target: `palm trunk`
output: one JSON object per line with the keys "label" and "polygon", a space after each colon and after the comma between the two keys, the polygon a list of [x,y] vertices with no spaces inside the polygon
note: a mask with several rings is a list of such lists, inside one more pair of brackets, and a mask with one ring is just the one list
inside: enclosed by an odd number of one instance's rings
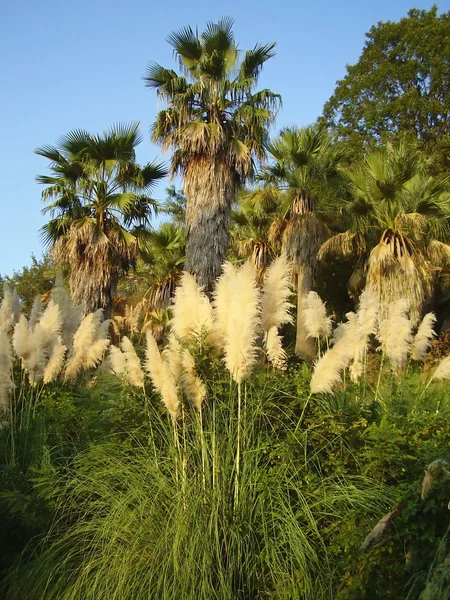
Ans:
{"label": "palm trunk", "polygon": [[187,197],[186,216],[187,237],[186,246],[186,258],[185,267],[188,272],[196,276],[198,282],[209,295],[213,291],[216,279],[220,276],[227,254],[231,221],[231,207],[236,188],[232,173],[228,167],[213,159],[198,161],[186,169],[184,188]]}
{"label": "palm trunk", "polygon": [[297,315],[296,336],[295,353],[307,359],[313,359],[315,355],[316,351],[314,340],[311,338],[306,338],[307,334],[302,317],[302,307],[304,297],[311,291],[312,285],[312,276],[304,269],[298,268],[296,273],[297,279]]}

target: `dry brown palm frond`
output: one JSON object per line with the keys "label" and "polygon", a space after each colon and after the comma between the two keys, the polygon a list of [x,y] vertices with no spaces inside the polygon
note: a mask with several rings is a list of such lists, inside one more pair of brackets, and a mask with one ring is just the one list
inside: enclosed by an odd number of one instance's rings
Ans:
{"label": "dry brown palm frond", "polygon": [[388,241],[382,241],[373,249],[370,255],[367,276],[367,285],[371,287],[378,298],[380,306],[380,319],[385,320],[388,316],[390,306],[399,298],[407,299],[410,307],[410,318],[413,326],[417,325],[421,317],[424,303],[431,294],[433,277],[433,273],[420,251],[414,251],[411,255],[405,248],[404,242],[399,237],[391,236]]}
{"label": "dry brown palm frond", "polygon": [[365,253],[367,249],[364,235],[360,232],[355,233],[348,231],[334,235],[324,242],[320,247],[318,253],[318,258],[321,260],[331,255],[335,255],[346,256],[355,255],[359,256]]}
{"label": "dry brown palm frond", "polygon": [[271,246],[275,248],[281,248],[282,242],[286,228],[288,224],[289,220],[278,216],[279,217],[275,217],[268,231],[268,241]]}
{"label": "dry brown palm frond", "polygon": [[394,508],[394,510],[384,516],[377,524],[370,533],[365,539],[359,548],[360,551],[364,551],[368,549],[371,544],[375,541],[381,538],[390,528],[393,521],[400,512],[402,508],[402,504],[398,503]]}
{"label": "dry brown palm frond", "polygon": [[427,251],[427,256],[433,266],[440,267],[444,267],[450,264],[450,245],[444,243],[437,240],[433,240],[428,244]]}

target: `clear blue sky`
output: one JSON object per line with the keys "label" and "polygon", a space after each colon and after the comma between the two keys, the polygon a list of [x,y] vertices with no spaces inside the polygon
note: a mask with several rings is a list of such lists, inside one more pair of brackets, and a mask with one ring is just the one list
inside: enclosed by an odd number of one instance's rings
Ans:
{"label": "clear blue sky", "polygon": [[[37,146],[56,143],[60,136],[74,128],[82,128],[92,132],[100,132],[116,121],[140,121],[145,140],[139,148],[138,158],[141,163],[161,157],[159,149],[148,142],[148,131],[158,109],[155,92],[143,87],[142,79],[147,62],[153,59],[165,66],[174,66],[171,47],[165,41],[168,33],[188,24],[202,28],[206,21],[214,21],[225,14],[235,18],[235,35],[241,49],[246,50],[258,42],[278,42],[277,56],[266,65],[260,84],[282,94],[283,108],[277,122],[277,128],[290,124],[306,125],[319,117],[324,103],[332,94],[336,81],[345,75],[345,65],[356,63],[364,43],[364,35],[377,21],[398,20],[411,8],[430,8],[433,3],[420,0],[230,0],[224,6],[210,0],[159,2],[135,0],[0,0],[0,171],[1,189],[0,274],[9,274],[30,263],[30,253],[42,254],[38,231],[44,220],[41,214],[40,188],[34,181],[36,174],[46,172],[46,160],[32,153]],[[440,13],[449,10],[449,0],[438,2]],[[154,193],[162,200],[167,182]]]}

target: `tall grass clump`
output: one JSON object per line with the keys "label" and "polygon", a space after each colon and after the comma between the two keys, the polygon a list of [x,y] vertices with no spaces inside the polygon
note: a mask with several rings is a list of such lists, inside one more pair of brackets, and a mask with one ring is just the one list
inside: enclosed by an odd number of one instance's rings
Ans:
{"label": "tall grass clump", "polygon": [[[246,416],[244,424],[239,422],[235,407],[235,391],[228,386],[222,367],[210,370],[209,395],[202,405],[204,446],[195,409],[186,404],[177,426],[180,444],[174,442],[172,420],[167,419],[160,403],[150,395],[148,424],[153,429],[149,444],[131,434],[127,451],[109,440],[77,456],[65,473],[47,482],[56,510],[54,524],[34,561],[23,564],[10,576],[8,593],[4,599],[89,600],[104,598],[112,600],[212,600],[256,600],[262,598],[284,599],[301,598],[318,600],[335,598],[337,576],[329,552],[340,523],[351,515],[379,515],[384,508],[385,490],[365,478],[356,476],[316,477],[314,461],[299,462],[286,448],[286,440],[296,430],[297,419],[287,411],[285,394],[278,392],[277,385],[266,378],[259,385],[251,380],[246,383]],[[239,502],[235,504],[236,440],[240,428],[242,458],[239,481]],[[181,451],[184,457],[184,478],[175,473],[173,455]],[[300,453],[306,446],[306,438],[299,430],[297,440]]]}

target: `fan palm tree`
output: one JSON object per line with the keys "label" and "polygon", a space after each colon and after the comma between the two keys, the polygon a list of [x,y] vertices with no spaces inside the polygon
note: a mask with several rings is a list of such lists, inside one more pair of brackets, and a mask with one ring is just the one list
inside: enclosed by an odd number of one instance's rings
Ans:
{"label": "fan palm tree", "polygon": [[167,103],[167,107],[158,114],[152,129],[152,140],[167,150],[173,150],[171,174],[182,173],[184,180],[184,193],[187,197],[186,214],[187,241],[186,250],[186,270],[197,276],[198,282],[210,293],[226,258],[229,236],[232,203],[240,186],[254,175],[255,162],[264,159],[268,136],[268,128],[280,103],[280,96],[266,89],[254,91],[264,63],[274,55],[275,44],[257,45],[243,55],[241,61],[232,30],[233,20],[224,17],[217,23],[208,23],[201,37],[189,26],[169,35],[168,40],[178,61],[181,73],[163,67],[155,63],[150,63],[145,77],[146,85],[157,90],[158,97]]}
{"label": "fan palm tree", "polygon": [[116,291],[120,273],[133,265],[137,257],[140,241],[146,234],[150,225],[150,218],[158,204],[147,195],[153,186],[167,174],[162,165],[150,163],[142,167],[136,163],[135,149],[141,140],[137,123],[129,125],[116,125],[99,137],[80,130],[74,130],[62,138],[57,146],[44,146],[34,151],[49,160],[51,175],[43,175],[36,177],[39,183],[47,186],[42,194],[43,201],[51,203],[43,210],[44,214],[50,213],[51,219],[41,230],[44,243],[52,247],[57,263],[70,265],[69,282],[74,301],[85,304],[87,312],[102,307],[109,315],[113,296]]}
{"label": "fan palm tree", "polygon": [[370,152],[357,164],[343,170],[349,181],[351,196],[342,206],[342,221],[347,223],[346,230],[333,236],[322,245],[318,256],[324,257],[330,252],[344,255],[355,254],[367,256],[366,275],[367,285],[371,286],[379,297],[382,317],[386,315],[389,307],[396,299],[403,298],[409,300],[411,320],[416,324],[420,318],[424,304],[432,293],[437,269],[450,263],[450,207],[450,178],[428,176],[426,162],[414,149],[405,144],[395,147],[391,145]]}
{"label": "fan palm tree", "polygon": [[315,125],[303,128],[288,128],[282,131],[279,136],[269,147],[269,152],[274,160],[272,164],[264,168],[259,176],[262,187],[253,192],[251,201],[262,210],[271,206],[274,202],[278,204],[278,216],[274,219],[269,237],[274,242],[280,242],[293,265],[297,286],[298,306],[297,310],[296,353],[311,358],[315,353],[315,346],[312,340],[308,339],[301,316],[303,299],[314,286],[318,263],[317,252],[328,235],[327,217],[339,197],[340,189],[343,185],[343,178],[338,168],[346,156],[345,148],[334,142],[332,137],[323,126]]}

